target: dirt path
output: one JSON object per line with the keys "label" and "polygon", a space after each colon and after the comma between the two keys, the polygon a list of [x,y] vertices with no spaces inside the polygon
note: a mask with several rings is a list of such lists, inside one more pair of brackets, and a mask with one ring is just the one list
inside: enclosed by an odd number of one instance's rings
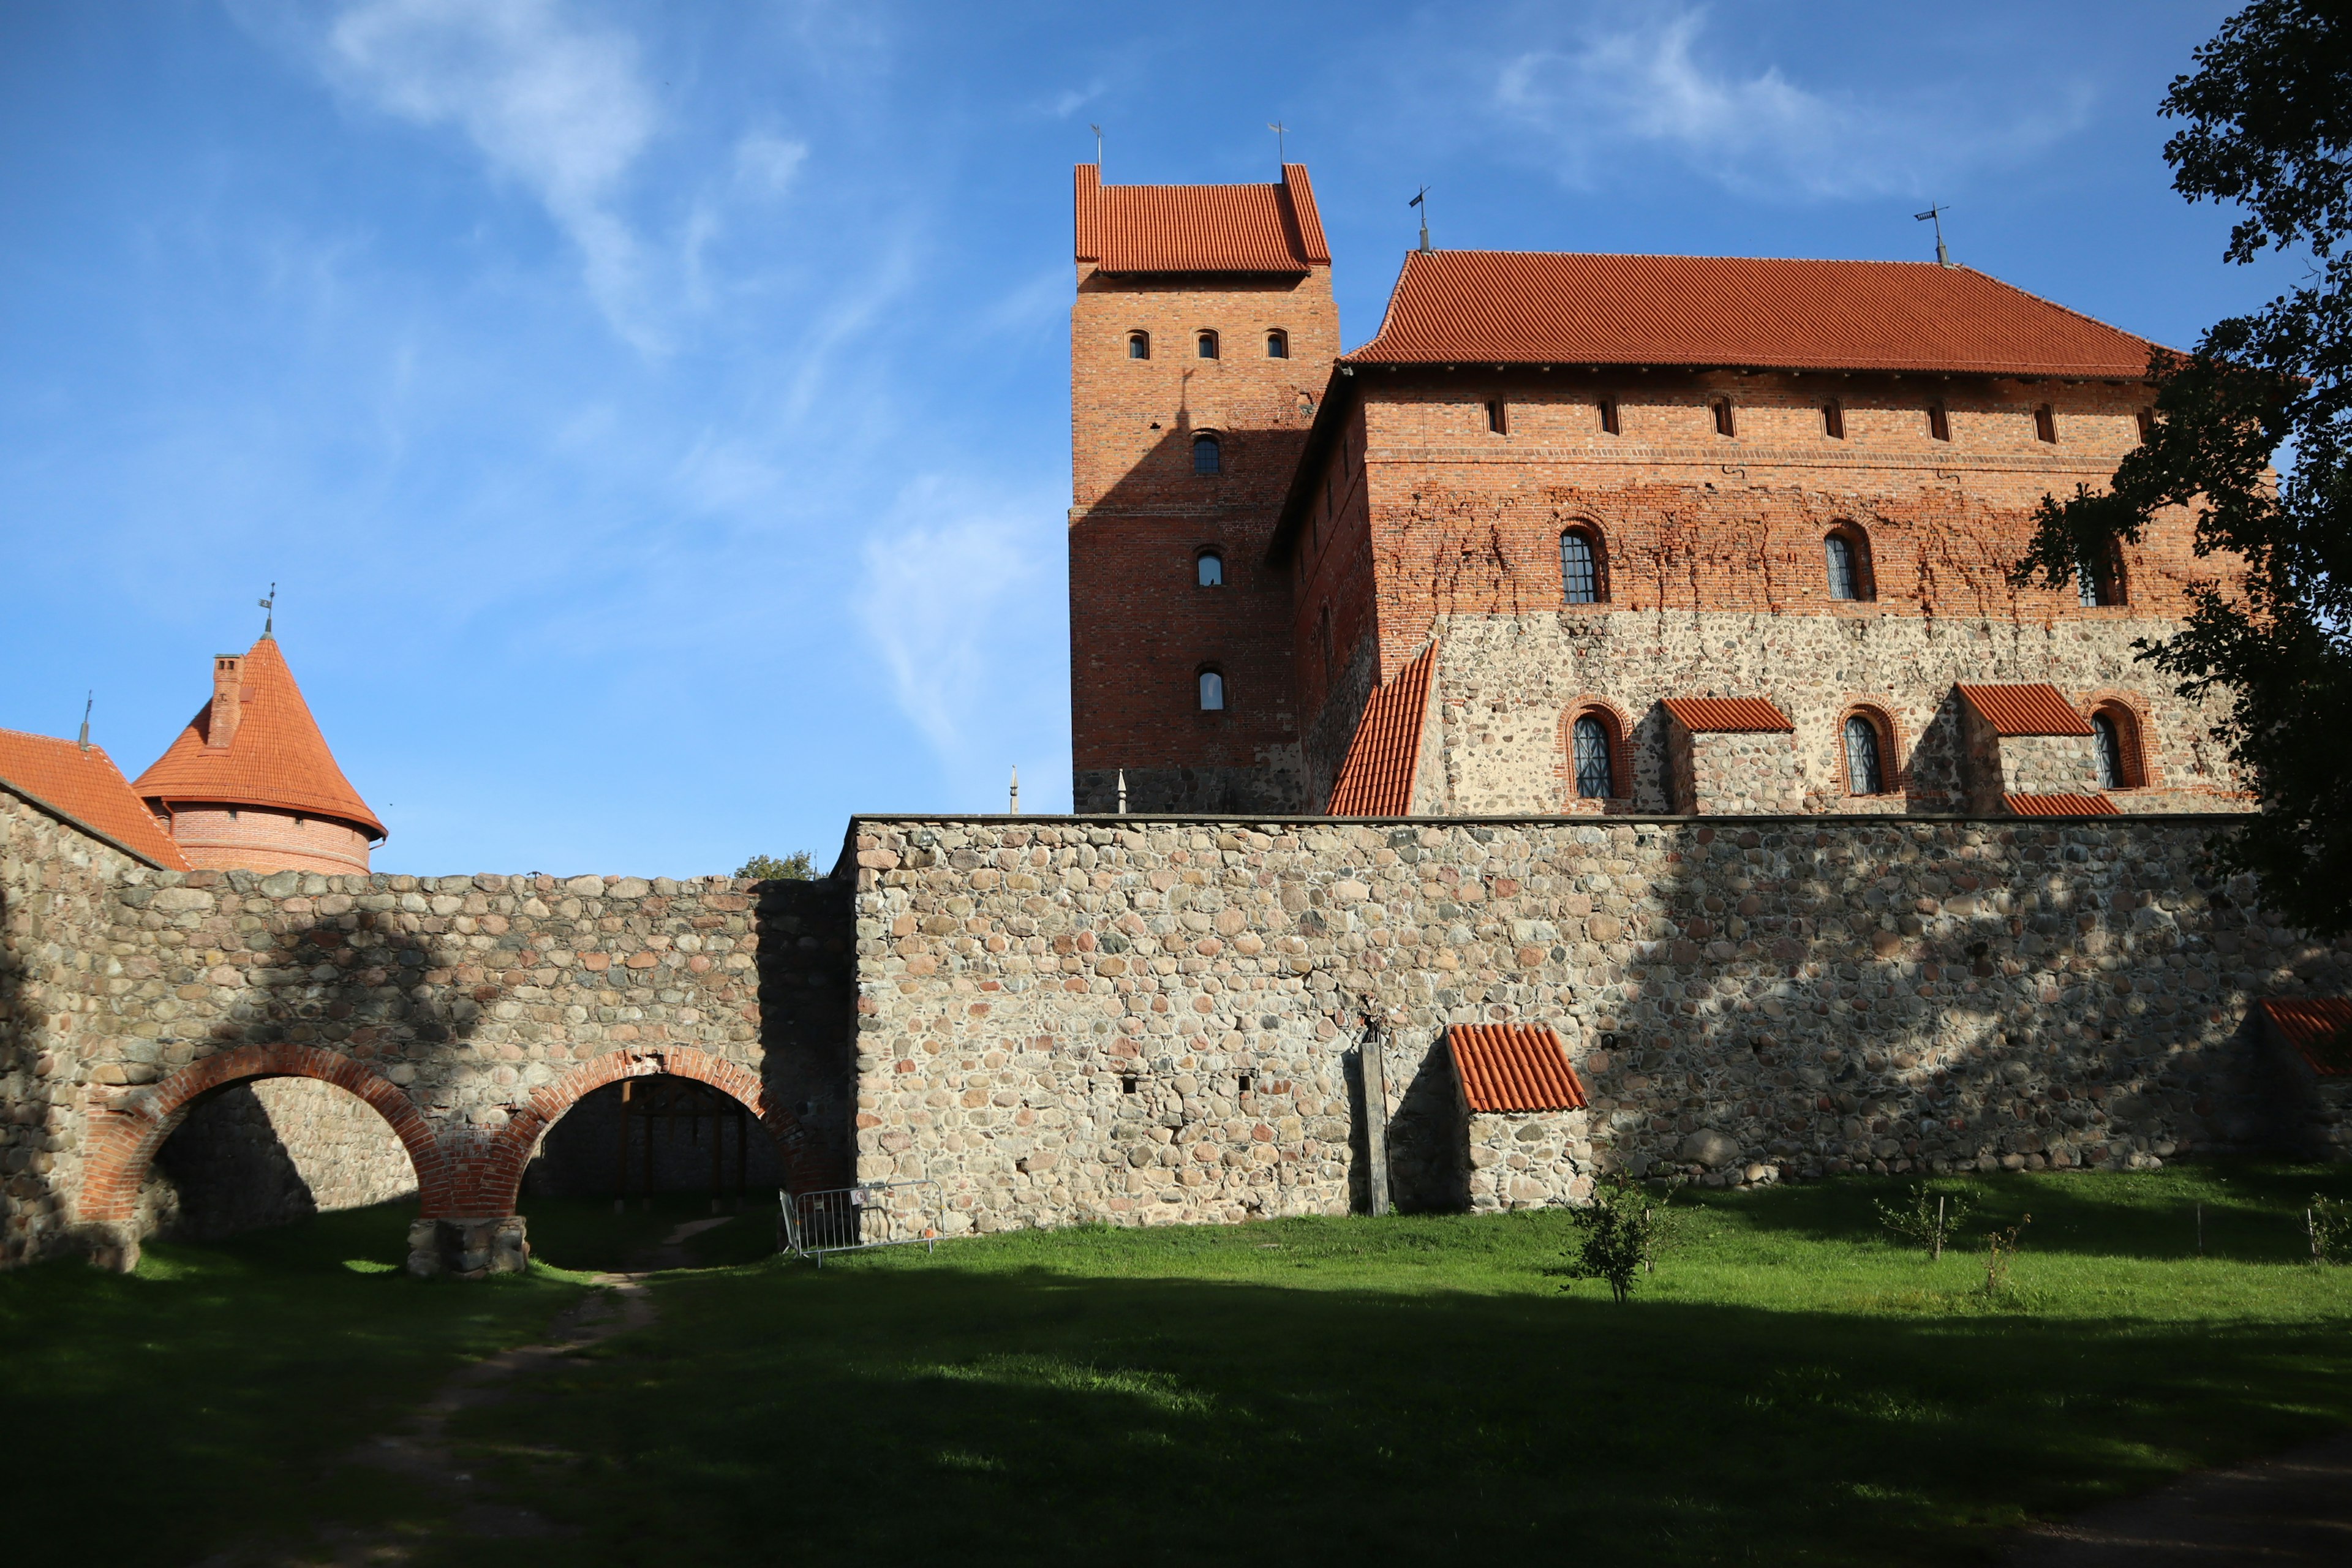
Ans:
{"label": "dirt path", "polygon": [[2221,1564],[2289,1565],[2352,1563],[2352,1432],[2265,1459],[2187,1477],[2157,1492],[2101,1506],[2062,1524],[2035,1527],[2006,1560],[2011,1568],[2213,1568]]}

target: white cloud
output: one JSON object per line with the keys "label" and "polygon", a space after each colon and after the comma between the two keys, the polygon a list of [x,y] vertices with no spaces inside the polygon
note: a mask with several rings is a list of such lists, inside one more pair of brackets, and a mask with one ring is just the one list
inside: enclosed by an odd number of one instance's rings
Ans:
{"label": "white cloud", "polygon": [[1789,80],[1775,65],[1753,71],[1722,67],[1706,58],[1705,10],[1673,8],[1628,28],[1591,31],[1570,47],[1518,52],[1496,72],[1495,100],[1504,112],[1547,133],[1568,178],[1593,184],[1617,149],[1632,143],[1661,147],[1727,187],[1750,195],[1830,198],[1924,194],[1934,181],[1967,164],[1996,163],[2046,144],[2082,122],[2084,107],[2078,93],[1995,121],[1983,105],[1889,103],[1811,91]]}
{"label": "white cloud", "polygon": [[753,195],[772,198],[786,191],[808,154],[806,143],[781,137],[767,132],[750,132],[735,143],[734,177],[737,186]]}

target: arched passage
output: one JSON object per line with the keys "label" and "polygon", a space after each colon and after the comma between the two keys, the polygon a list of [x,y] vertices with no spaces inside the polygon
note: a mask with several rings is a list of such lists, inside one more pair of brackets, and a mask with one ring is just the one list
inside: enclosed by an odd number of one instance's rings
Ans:
{"label": "arched passage", "polygon": [[[260,1079],[301,1078],[323,1081],[354,1095],[382,1116],[400,1141],[415,1173],[421,1211],[427,1218],[446,1212],[451,1199],[451,1166],[423,1114],[400,1089],[366,1067],[344,1056],[313,1047],[278,1044],[244,1047],[210,1056],[142,1090],[132,1091],[93,1121],[78,1208],[81,1221],[126,1230],[136,1222],[140,1191],[158,1152],[202,1097],[236,1084]],[[121,1245],[134,1246],[133,1238],[124,1233]]]}
{"label": "arched passage", "polygon": [[508,1122],[480,1159],[471,1163],[459,1184],[465,1216],[486,1218],[513,1215],[524,1172],[542,1135],[583,1096],[624,1079],[667,1075],[692,1079],[721,1092],[746,1107],[774,1141],[789,1188],[803,1192],[843,1184],[846,1177],[835,1170],[797,1118],[786,1107],[772,1101],[760,1077],[748,1068],[691,1047],[611,1053],[572,1070],[554,1082],[533,1089],[526,1102],[511,1110]]}

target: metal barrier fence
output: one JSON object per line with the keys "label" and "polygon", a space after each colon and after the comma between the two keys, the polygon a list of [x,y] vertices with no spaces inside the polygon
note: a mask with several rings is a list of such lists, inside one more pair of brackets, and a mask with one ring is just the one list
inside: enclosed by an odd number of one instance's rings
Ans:
{"label": "metal barrier fence", "polygon": [[940,1237],[944,1215],[944,1191],[935,1180],[919,1180],[871,1184],[799,1194],[780,1193],[784,1246],[794,1254],[814,1259],[821,1268],[824,1254],[921,1243],[931,1252]]}

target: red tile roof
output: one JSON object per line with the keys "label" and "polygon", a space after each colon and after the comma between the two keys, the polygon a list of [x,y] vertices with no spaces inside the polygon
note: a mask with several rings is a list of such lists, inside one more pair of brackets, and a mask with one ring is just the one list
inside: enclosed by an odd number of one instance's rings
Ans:
{"label": "red tile roof", "polygon": [[2001,736],[2059,735],[2089,736],[2094,728],[2053,686],[2044,683],[2005,685],[1974,685],[1962,683],[1957,687],[1963,697]]}
{"label": "red tile roof", "polygon": [[2014,815],[2038,816],[2103,816],[2121,815],[2111,800],[2104,795],[2059,793],[2055,794],[2004,795],[2003,803]]}
{"label": "red tile roof", "polygon": [[157,868],[176,870],[193,868],[101,747],[7,730],[0,730],[0,783],[83,830]]}
{"label": "red tile roof", "polygon": [[2258,1003],[2268,1022],[2318,1075],[2332,1077],[2352,1076],[2352,998],[2265,998]]}
{"label": "red tile roof", "polygon": [[2145,375],[2154,344],[1968,268],[1922,263],[1471,251],[1409,252],[1378,336],[1342,362],[1359,363],[1454,362],[1685,365],[2137,378]]}
{"label": "red tile roof", "polygon": [[1586,1093],[1557,1034],[1549,1026],[1509,1024],[1450,1026],[1447,1032],[1449,1046],[1470,1110],[1482,1112],[1575,1110],[1587,1106]]}
{"label": "red tile roof", "polygon": [[1433,642],[1397,673],[1396,678],[1371,693],[1334,785],[1326,815],[1337,816],[1403,816],[1410,813],[1437,644]]}
{"label": "red tile roof", "polygon": [[1662,702],[1672,716],[1692,732],[1793,732],[1793,723],[1773,702],[1764,699],[1669,698]]}
{"label": "red tile roof", "polygon": [[1329,253],[1304,164],[1285,164],[1281,182],[1268,184],[1201,185],[1102,185],[1097,165],[1079,164],[1076,170],[1076,258],[1110,273],[1190,272],[1255,272],[1300,274],[1330,262]]}
{"label": "red tile roof", "polygon": [[216,804],[268,807],[343,820],[383,838],[386,831],[342,773],[307,706],[274,638],[266,636],[253,646],[242,668],[241,716],[227,747],[210,747],[212,704],[209,700],[164,753],[133,784],[140,796],[169,804]]}

